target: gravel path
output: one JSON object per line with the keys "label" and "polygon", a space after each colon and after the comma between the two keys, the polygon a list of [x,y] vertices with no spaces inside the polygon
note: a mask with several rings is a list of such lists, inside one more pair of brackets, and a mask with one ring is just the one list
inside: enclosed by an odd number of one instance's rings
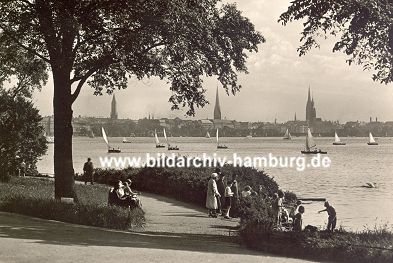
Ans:
{"label": "gravel path", "polygon": [[229,220],[208,218],[205,211],[194,206],[152,194],[142,194],[143,207],[146,212],[147,222],[145,229],[138,232],[117,231],[105,229],[34,218],[15,214],[0,212],[0,262],[115,262],[185,262],[189,263],[198,262],[240,262],[244,263],[251,262],[306,262],[306,261],[266,255],[241,247],[229,233],[235,229],[237,224],[236,220]]}

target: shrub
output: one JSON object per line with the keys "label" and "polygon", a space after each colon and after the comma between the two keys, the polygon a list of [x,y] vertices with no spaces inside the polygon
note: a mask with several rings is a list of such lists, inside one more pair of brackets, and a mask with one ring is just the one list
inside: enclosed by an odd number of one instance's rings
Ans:
{"label": "shrub", "polygon": [[18,213],[30,216],[78,224],[117,229],[126,229],[143,226],[145,222],[144,211],[138,207],[132,210],[117,207],[107,206],[107,200],[108,188],[101,185],[95,185],[91,187],[86,187],[79,185],[75,185],[79,203],[75,204],[66,204],[54,199],[54,186],[53,182],[46,179],[18,178],[11,178],[11,183],[0,183],[0,210],[9,212]]}
{"label": "shrub", "polygon": [[[109,169],[96,169],[94,173],[95,181],[102,183],[111,185],[115,182],[119,180],[123,181],[129,178],[133,181],[133,188],[142,191],[150,192],[174,198],[183,201],[196,204],[203,207],[205,206],[206,198],[207,184],[214,169],[208,168],[171,168],[145,167],[143,168],[129,168],[121,170]],[[237,175],[238,184],[240,193],[245,185],[250,185],[253,189],[259,193],[259,200],[261,195],[265,196],[269,196],[278,191],[278,185],[273,179],[263,172],[253,168],[239,167],[235,167],[231,165],[226,165],[222,168],[222,172],[228,179],[232,179],[233,175]],[[245,210],[242,208],[243,202],[232,205],[231,216],[238,216],[238,210]],[[76,180],[83,180],[83,176],[78,176]],[[266,205],[264,202],[259,205]]]}
{"label": "shrub", "polygon": [[34,198],[28,198],[21,196],[14,196],[2,201],[0,204],[0,210],[8,212],[17,213],[40,218],[55,220],[77,224],[108,228],[117,229],[128,229],[134,227],[142,227],[144,223],[144,212],[139,208],[131,210],[113,206],[86,204],[66,204],[54,199]]}

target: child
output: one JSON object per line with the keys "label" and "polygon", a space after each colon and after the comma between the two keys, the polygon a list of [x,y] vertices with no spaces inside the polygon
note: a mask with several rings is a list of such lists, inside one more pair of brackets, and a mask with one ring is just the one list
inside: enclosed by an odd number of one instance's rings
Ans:
{"label": "child", "polygon": [[297,232],[301,232],[303,229],[303,214],[305,211],[305,209],[301,204],[298,209],[298,213],[295,216],[293,222],[293,230]]}
{"label": "child", "polygon": [[229,214],[231,206],[231,201],[234,194],[231,188],[233,184],[233,181],[228,181],[226,186],[224,195],[225,197],[225,208],[226,212],[224,218],[229,219],[230,219]]}

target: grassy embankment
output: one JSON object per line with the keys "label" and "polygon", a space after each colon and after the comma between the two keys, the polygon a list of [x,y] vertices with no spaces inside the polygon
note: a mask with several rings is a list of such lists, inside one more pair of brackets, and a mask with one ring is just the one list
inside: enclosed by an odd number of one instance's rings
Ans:
{"label": "grassy embankment", "polygon": [[75,189],[78,197],[78,202],[75,204],[68,204],[60,202],[54,199],[54,182],[46,179],[32,178],[13,177],[8,183],[0,182],[0,211],[12,212],[45,219],[49,219],[78,224],[115,229],[127,229],[141,227],[145,222],[144,214],[143,210],[137,208],[130,211],[119,207],[112,207],[107,205],[108,191],[108,187],[103,185],[97,185],[85,187],[84,185],[75,185]]}

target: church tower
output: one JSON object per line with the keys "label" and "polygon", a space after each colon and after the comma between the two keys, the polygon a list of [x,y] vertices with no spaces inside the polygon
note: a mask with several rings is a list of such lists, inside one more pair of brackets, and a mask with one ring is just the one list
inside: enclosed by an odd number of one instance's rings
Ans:
{"label": "church tower", "polygon": [[221,120],[221,111],[219,101],[218,88],[217,86],[216,95],[216,99],[214,111],[214,119],[219,120]]}
{"label": "church tower", "polygon": [[111,111],[110,118],[113,120],[117,120],[118,118],[117,108],[117,104],[115,96],[115,94],[113,94],[113,98],[111,104]]}
{"label": "church tower", "polygon": [[313,124],[316,118],[316,111],[314,103],[314,99],[312,98],[311,93],[310,86],[308,92],[308,97],[306,107],[306,120],[308,123],[309,124]]}

